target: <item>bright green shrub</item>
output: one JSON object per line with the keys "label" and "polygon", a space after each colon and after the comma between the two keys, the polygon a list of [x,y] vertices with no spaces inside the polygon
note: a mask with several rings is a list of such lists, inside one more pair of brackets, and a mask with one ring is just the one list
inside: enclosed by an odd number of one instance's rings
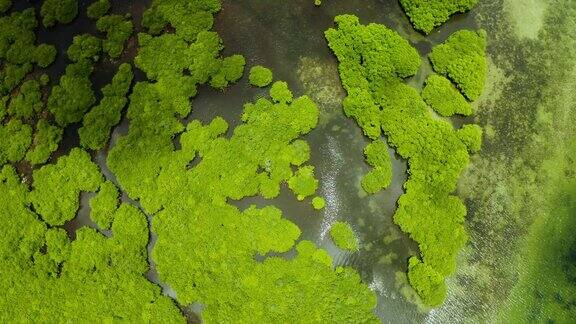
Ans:
{"label": "bright green shrub", "polygon": [[87,9],[87,16],[92,19],[96,20],[102,17],[109,11],[111,6],[109,0],[97,0],[91,4]]}
{"label": "bright green shrub", "polygon": [[259,87],[263,87],[267,86],[272,82],[273,78],[273,74],[271,70],[263,66],[257,65],[250,69],[249,77],[249,81],[251,85]]}
{"label": "bright green shrub", "polygon": [[73,37],[73,43],[69,47],[67,51],[67,55],[73,62],[77,62],[81,60],[86,59],[96,61],[99,59],[99,55],[102,50],[102,41],[98,38],[92,35],[88,34],[78,35]]}
{"label": "bright green shrub", "polygon": [[353,252],[359,250],[359,242],[354,232],[348,223],[338,221],[333,224],[330,229],[330,235],[332,239],[336,246],[344,250]]}
{"label": "bright green shrub", "polygon": [[298,168],[297,172],[288,180],[288,185],[291,190],[297,195],[297,200],[302,200],[308,196],[313,195],[318,187],[318,180],[314,176],[314,167],[310,166],[305,166]]}
{"label": "bright green shrub", "polygon": [[434,47],[429,57],[435,71],[451,79],[468,99],[475,100],[479,97],[483,90],[487,72],[486,53],[486,32],[482,30],[476,32],[465,30],[461,30],[454,33],[443,43]]}
{"label": "bright green shrub", "polygon": [[366,161],[373,169],[363,177],[361,184],[363,188],[367,193],[372,194],[388,187],[392,180],[392,166],[388,151],[387,145],[380,139],[369,144],[364,150]]}
{"label": "bright green shrub", "polygon": [[106,181],[101,184],[98,192],[95,197],[90,200],[90,206],[91,210],[90,217],[101,229],[109,229],[113,222],[115,214],[119,204],[119,192],[115,185],[110,181]]}
{"label": "bright green shrub", "polygon": [[437,272],[433,268],[422,262],[416,257],[412,257],[409,259],[408,272],[408,278],[410,283],[415,289],[424,304],[432,306],[437,306],[442,304],[447,295],[446,285],[444,281],[444,276]]}
{"label": "bright green shrub", "polygon": [[44,0],[40,11],[43,21],[44,27],[52,27],[57,23],[66,24],[70,23],[76,17],[78,13],[78,5],[77,0]]}
{"label": "bright green shrub", "polygon": [[8,113],[12,116],[19,118],[29,118],[43,109],[42,95],[40,89],[40,83],[35,80],[29,80],[24,82],[20,88],[17,96],[11,100],[8,109]]}
{"label": "bright green shrub", "polygon": [[30,200],[33,204],[36,210],[42,217],[45,222],[51,225],[61,225],[75,217],[79,206],[79,193],[87,191],[95,192],[103,181],[103,179],[97,166],[92,162],[89,154],[82,150],[76,148],[71,151],[69,155],[60,157],[55,165],[46,165],[39,169],[33,172],[34,189],[30,194]]}
{"label": "bright green shrub", "polygon": [[314,209],[319,210],[323,209],[325,207],[326,203],[324,198],[320,197],[314,197],[312,200],[312,204]]}
{"label": "bright green shrub", "polygon": [[40,119],[37,124],[34,137],[30,148],[26,155],[26,159],[33,165],[42,164],[48,160],[50,156],[58,147],[63,135],[63,131],[60,127],[54,126],[44,119]]}
{"label": "bright green shrub", "polygon": [[400,0],[402,7],[412,23],[414,28],[427,34],[428,34],[436,27],[447,21],[451,15],[468,11],[474,7],[479,0]]}
{"label": "bright green shrub", "polygon": [[426,84],[422,92],[422,96],[425,102],[433,108],[440,116],[449,117],[458,114],[467,116],[472,114],[472,108],[470,104],[456,88],[452,84],[449,80],[442,76],[434,74],[429,77],[426,81]]}
{"label": "bright green shrub", "polygon": [[245,63],[245,58],[240,55],[232,55],[234,56],[227,57],[222,60],[219,70],[216,74],[211,77],[210,84],[213,87],[217,89],[222,89],[228,86],[229,82],[234,82],[238,80],[242,77],[244,71]]}
{"label": "bright green shrub", "polygon": [[99,18],[96,24],[97,28],[100,32],[106,33],[107,37],[103,40],[102,45],[103,50],[112,58],[116,58],[120,56],[124,49],[124,44],[133,33],[133,24],[131,20],[119,15],[109,15]]}
{"label": "bright green shrub", "polygon": [[291,92],[288,87],[287,83],[283,81],[276,81],[278,82],[274,82],[274,83],[270,89],[270,95],[272,99],[276,102],[283,103],[289,103],[291,102],[293,97]]}
{"label": "bright green shrub", "polygon": [[474,153],[480,151],[482,143],[482,136],[483,132],[481,126],[474,124],[467,124],[457,131],[457,135],[462,142],[467,146],[469,152]]}
{"label": "bright green shrub", "polygon": [[9,121],[6,125],[0,125],[0,166],[8,162],[18,162],[23,158],[32,140],[32,130],[30,126],[22,123],[19,119],[15,118]]}
{"label": "bright green shrub", "polygon": [[91,63],[87,59],[82,59],[77,62],[66,67],[66,73],[60,79],[60,83],[52,88],[47,104],[47,108],[54,116],[58,124],[63,127],[71,123],[77,122],[81,120],[85,112],[95,103],[95,97],[92,88],[92,84],[89,78],[93,70]]}
{"label": "bright green shrub", "polygon": [[91,109],[83,118],[83,125],[78,131],[80,138],[80,144],[85,147],[94,150],[102,149],[108,141],[112,127],[116,125],[120,120],[122,111],[128,100],[126,97],[131,85],[133,77],[132,69],[130,64],[124,63],[119,68],[111,83],[102,89],[103,97],[99,104]]}

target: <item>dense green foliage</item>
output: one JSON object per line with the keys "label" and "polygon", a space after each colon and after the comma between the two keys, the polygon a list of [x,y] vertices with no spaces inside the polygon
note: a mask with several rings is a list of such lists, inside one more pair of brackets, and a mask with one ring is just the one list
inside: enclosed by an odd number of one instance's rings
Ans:
{"label": "dense green foliage", "polygon": [[478,32],[466,30],[461,30],[454,33],[443,43],[434,47],[429,57],[435,71],[451,79],[468,99],[475,100],[481,95],[486,77],[487,69],[486,56],[485,52],[486,48],[486,32],[482,30]]}
{"label": "dense green foliage", "polygon": [[[220,9],[219,1],[170,1],[156,0],[144,15],[143,23],[149,33],[139,35],[140,50],[135,60],[136,66],[147,74],[149,81],[137,82],[132,92],[127,114],[130,121],[128,134],[120,137],[110,152],[107,162],[122,187],[132,199],[138,199],[146,211],[153,214],[152,229],[159,236],[152,253],[160,278],[175,290],[178,301],[185,306],[196,301],[203,305],[202,318],[206,323],[235,322],[374,322],[375,295],[361,282],[357,272],[347,268],[333,269],[331,257],[308,240],[295,244],[300,234],[298,227],[283,217],[279,209],[273,207],[238,209],[229,202],[260,194],[268,199],[279,195],[281,184],[291,182],[300,195],[313,194],[317,185],[311,166],[303,166],[309,157],[309,146],[297,137],[309,132],[318,122],[318,108],[307,96],[294,99],[286,83],[277,83],[270,92],[273,100],[261,98],[244,106],[241,123],[227,137],[228,123],[218,116],[206,125],[194,119],[185,126],[180,121],[190,113],[189,99],[196,95],[197,86],[207,84],[220,88],[241,78],[245,60],[237,56],[221,59],[222,44],[218,35],[210,31],[213,21],[212,14]],[[287,252],[295,247],[297,255],[289,260],[278,257],[265,257],[263,262],[254,260],[256,255],[264,256],[270,252]],[[168,24],[175,28],[174,33],[160,34]],[[174,137],[180,144],[177,150],[174,144]]]}
{"label": "dense green foliage", "polygon": [[[411,284],[425,304],[432,306],[443,303],[445,295],[444,278],[454,273],[456,255],[466,242],[467,234],[463,224],[466,211],[464,204],[456,197],[451,194],[455,189],[460,174],[469,162],[468,141],[463,142],[457,131],[446,121],[435,119],[431,114],[428,107],[416,89],[405,84],[402,79],[415,74],[420,64],[420,59],[415,49],[394,32],[381,25],[371,24],[367,26],[360,25],[358,18],[346,15],[336,17],[337,29],[329,29],[326,34],[329,45],[339,60],[340,77],[348,95],[344,103],[344,108],[347,115],[354,118],[363,129],[366,135],[374,139],[383,130],[389,144],[402,157],[408,160],[409,177],[404,186],[405,192],[399,199],[394,221],[419,244],[420,258],[415,257],[410,260],[408,276]],[[475,75],[477,71],[470,69],[465,73]]]}
{"label": "dense green foliage", "polygon": [[363,177],[361,184],[364,190],[368,193],[372,194],[388,187],[392,180],[392,166],[388,150],[388,146],[382,141],[378,140],[372,142],[363,150],[366,158],[366,162],[374,168]]}
{"label": "dense green foliage", "polygon": [[91,218],[101,229],[109,229],[112,224],[115,211],[117,210],[119,202],[119,192],[115,185],[110,181],[106,181],[100,185],[100,188],[96,196],[90,200]]}
{"label": "dense green foliage", "polygon": [[24,82],[20,88],[17,96],[11,100],[8,109],[8,114],[19,118],[30,118],[36,113],[40,112],[43,108],[42,96],[40,88],[40,83],[35,80],[29,80]]}
{"label": "dense green foliage", "polygon": [[4,13],[6,11],[10,8],[12,4],[12,0],[0,0],[0,13]]}
{"label": "dense green foliage", "polygon": [[99,55],[102,50],[102,43],[100,39],[92,35],[88,34],[81,34],[83,35],[74,36],[73,42],[69,47],[67,51],[67,55],[73,62],[77,62],[81,60],[86,59],[97,61],[99,59]]}
{"label": "dense green foliage", "polygon": [[32,130],[30,126],[22,123],[19,119],[11,119],[6,125],[0,125],[0,165],[4,165],[7,162],[16,162],[21,160],[25,156],[26,152],[32,141]]}
{"label": "dense green foliage", "polygon": [[0,96],[10,93],[23,79],[33,68],[33,63],[43,68],[49,65],[55,60],[56,50],[54,46],[45,44],[35,45],[36,38],[35,29],[37,26],[34,9],[30,8],[19,12],[17,11],[5,16],[0,16],[0,60],[3,64],[0,70]]}
{"label": "dense green foliage", "polygon": [[249,74],[249,81],[251,85],[259,87],[263,87],[267,86],[272,82],[273,78],[273,74],[271,70],[262,66],[258,65],[251,68]]}
{"label": "dense green foliage", "polygon": [[341,249],[353,252],[359,250],[359,242],[354,232],[348,223],[337,221],[331,226],[330,231],[330,235],[335,244]]}
{"label": "dense green foliage", "polygon": [[67,24],[71,22],[77,16],[78,12],[78,0],[43,0],[42,6],[40,12],[42,16],[43,25],[47,27],[51,27],[58,23]]}
{"label": "dense green foliage", "polygon": [[33,165],[45,163],[53,152],[58,148],[58,144],[62,137],[63,131],[60,127],[52,125],[45,119],[40,119],[36,125],[35,134],[30,149],[26,155],[26,159]]}
{"label": "dense green foliage", "polygon": [[133,77],[132,68],[130,64],[125,63],[119,66],[118,71],[110,84],[102,88],[103,97],[98,105],[92,108],[83,118],[83,125],[79,130],[80,142],[82,146],[95,150],[103,148],[108,141],[111,129],[120,121],[122,111],[128,100],[126,97],[131,85]]}
{"label": "dense green foliage", "polygon": [[59,158],[56,164],[44,166],[33,173],[34,189],[30,194],[30,201],[34,206],[35,209],[45,222],[51,225],[61,225],[74,218],[79,206],[79,193],[87,191],[93,192],[97,190],[103,180],[98,168],[91,160],[89,154],[80,149],[73,149],[70,154]]}
{"label": "dense green foliage", "polygon": [[96,20],[102,17],[109,11],[111,6],[109,0],[97,0],[91,4],[87,9],[87,16],[92,19]]}
{"label": "dense green foliage", "polygon": [[58,125],[63,126],[80,121],[88,109],[93,105],[96,100],[92,88],[92,84],[89,78],[93,70],[91,63],[86,59],[82,59],[77,62],[66,67],[66,73],[60,79],[60,83],[52,88],[50,95],[48,99],[47,108],[54,116]]}
{"label": "dense green foliage", "polygon": [[433,73],[426,81],[426,84],[422,92],[422,96],[425,102],[439,114],[445,117],[449,117],[458,114],[467,116],[472,114],[472,108],[470,104],[458,90],[454,86],[451,81],[442,76]]}
{"label": "dense green foliage", "polygon": [[41,44],[33,51],[33,61],[40,67],[44,68],[50,65],[54,62],[57,52],[55,47],[53,45]]}
{"label": "dense green foliage", "polygon": [[463,13],[473,8],[479,0],[400,0],[401,5],[413,24],[414,28],[427,34],[431,32],[433,28],[440,25],[448,20],[450,16],[456,13]]}
{"label": "dense green foliage", "polygon": [[[0,222],[3,226],[3,233],[0,237],[0,273],[0,288],[4,294],[0,301],[0,322],[28,322],[34,320],[49,322],[93,322],[110,321],[145,322],[183,322],[178,310],[168,298],[161,295],[160,288],[147,281],[144,276],[148,268],[145,251],[148,240],[148,230],[145,216],[134,207],[124,204],[112,215],[112,237],[107,238],[93,229],[85,227],[78,230],[74,242],[69,240],[65,231],[57,227],[48,227],[30,208],[30,195],[27,186],[10,166],[5,166],[0,172]],[[45,192],[53,202],[62,199],[57,193]],[[48,185],[56,187],[56,183]]]}
{"label": "dense green foliage", "polygon": [[107,37],[103,40],[102,45],[103,50],[112,58],[116,58],[120,56],[124,49],[124,44],[132,34],[133,30],[133,24],[131,20],[119,15],[106,15],[97,20],[96,26],[99,31],[106,33]]}

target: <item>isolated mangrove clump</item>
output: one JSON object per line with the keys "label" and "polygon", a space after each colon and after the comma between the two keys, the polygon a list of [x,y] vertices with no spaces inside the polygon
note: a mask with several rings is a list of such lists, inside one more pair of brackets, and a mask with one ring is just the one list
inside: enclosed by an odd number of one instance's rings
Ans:
{"label": "isolated mangrove clump", "polygon": [[338,221],[333,224],[330,229],[330,235],[332,239],[336,246],[344,250],[352,252],[359,250],[359,242],[354,232],[348,223]]}
{"label": "isolated mangrove clump", "polygon": [[96,20],[104,16],[109,11],[111,6],[109,0],[98,0],[94,2],[87,8],[87,16],[92,19]]}
{"label": "isolated mangrove clump", "polygon": [[[428,106],[416,89],[405,84],[403,79],[415,74],[421,62],[417,51],[398,34],[382,25],[372,24],[363,27],[356,16],[345,15],[334,18],[338,28],[326,30],[326,37],[339,62],[340,77],[348,95],[343,104],[346,115],[355,119],[366,135],[375,141],[381,141],[379,137],[382,130],[389,145],[403,158],[408,160],[409,177],[404,186],[405,192],[399,199],[394,221],[406,233],[419,244],[420,256],[411,259],[408,270],[408,278],[412,286],[426,305],[435,306],[444,302],[446,288],[444,279],[454,272],[456,255],[466,242],[468,237],[463,223],[466,209],[462,201],[453,195],[460,174],[469,162],[469,151],[475,151],[481,138],[477,136],[477,129],[469,128],[456,131],[450,123],[433,117]],[[484,57],[482,45],[460,43],[460,38],[456,37],[449,41],[449,49],[434,50],[448,69],[457,65],[459,75],[474,80],[474,87],[461,87],[476,95],[481,89],[483,71],[478,64],[450,64],[449,58],[457,59],[464,57],[466,62],[478,62]],[[377,145],[373,142],[366,150],[367,160],[373,166],[381,165],[388,166],[389,155],[384,143]],[[363,185],[374,191],[387,185],[391,179],[384,175],[364,177]],[[426,91],[429,98],[434,97],[431,88]],[[461,48],[467,46],[473,48],[462,53]],[[381,159],[374,159],[377,154]]]}
{"label": "isolated mangrove clump", "polygon": [[262,66],[258,65],[251,68],[249,74],[249,81],[251,85],[259,87],[263,87],[267,86],[272,82],[273,78],[273,74],[271,70]]}
{"label": "isolated mangrove clump", "polygon": [[70,60],[74,62],[77,62],[83,59],[97,61],[102,50],[102,41],[98,38],[90,34],[82,34],[73,37],[73,41],[71,45],[67,48],[67,54]]}
{"label": "isolated mangrove clump", "polygon": [[399,0],[406,14],[410,19],[415,29],[428,34],[436,27],[442,24],[448,20],[450,16],[456,13],[463,13],[468,11],[474,7],[477,4],[478,0]]}
{"label": "isolated mangrove clump", "polygon": [[57,23],[66,24],[70,23],[77,16],[78,12],[78,0],[44,0],[42,4],[40,13],[41,13],[43,24],[46,27],[51,27],[57,24]]}

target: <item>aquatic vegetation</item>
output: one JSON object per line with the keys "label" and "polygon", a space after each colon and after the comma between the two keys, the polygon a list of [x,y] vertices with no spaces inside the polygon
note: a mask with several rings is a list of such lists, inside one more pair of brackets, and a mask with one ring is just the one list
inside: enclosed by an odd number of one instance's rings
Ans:
{"label": "aquatic vegetation", "polygon": [[388,153],[388,146],[382,141],[374,141],[364,148],[364,153],[366,157],[366,162],[374,168],[362,178],[361,184],[363,188],[367,193],[372,194],[388,187],[392,180],[392,166],[389,154]]}
{"label": "aquatic vegetation", "polygon": [[44,0],[42,4],[40,13],[41,13],[43,25],[46,27],[51,27],[58,23],[67,24],[71,22],[77,16],[78,12],[78,0]]}
{"label": "aquatic vegetation", "polygon": [[[468,99],[475,100],[479,97],[483,90],[487,70],[485,50],[486,50],[486,32],[482,30],[477,32],[466,30],[461,30],[454,33],[443,43],[434,47],[429,57],[435,71],[451,79]],[[474,70],[474,74],[469,72]]]}
{"label": "aquatic vegetation", "polygon": [[[12,167],[6,165],[0,172],[0,222],[4,227],[4,233],[0,238],[0,257],[3,261],[0,270],[3,274],[0,285],[5,297],[0,300],[0,320],[5,322],[41,319],[49,322],[70,321],[96,321],[121,319],[132,322],[184,322],[178,310],[169,298],[162,295],[159,287],[146,280],[144,275],[148,268],[145,251],[148,240],[148,229],[145,216],[133,206],[123,204],[113,213],[112,237],[107,238],[92,228],[85,227],[77,230],[75,240],[70,241],[63,229],[56,227],[48,227],[30,208],[30,195],[26,183],[19,178]],[[86,154],[72,151],[71,156]],[[72,163],[80,161],[67,159]],[[56,201],[63,197],[51,198]],[[51,183],[51,188],[59,183]]]}
{"label": "aquatic vegetation", "polygon": [[406,14],[410,19],[415,29],[428,34],[436,27],[447,21],[452,14],[465,12],[473,8],[477,4],[478,0],[399,0]]}
{"label": "aquatic vegetation", "polygon": [[33,172],[34,185],[34,190],[30,192],[30,201],[34,205],[35,209],[45,222],[51,225],[61,225],[65,222],[74,218],[79,206],[79,196],[80,192],[92,192],[96,191],[103,180],[98,168],[91,160],[89,154],[82,150],[76,148],[71,151],[69,155],[58,158],[57,164],[47,165]]}
{"label": "aquatic vegetation", "polygon": [[32,141],[32,129],[28,124],[23,124],[20,120],[15,118],[10,120],[9,122],[4,125],[0,125],[0,165],[3,165],[8,162],[16,162],[21,160],[25,156],[26,152]]}
{"label": "aquatic vegetation", "polygon": [[102,49],[112,58],[116,58],[120,56],[124,49],[124,44],[132,34],[133,30],[133,25],[131,20],[119,15],[109,15],[101,17],[97,21],[96,26],[99,31],[107,34],[106,38],[102,42]]}
{"label": "aquatic vegetation", "polygon": [[120,65],[118,71],[113,78],[111,83],[102,88],[103,97],[98,105],[94,107],[87,113],[83,116],[83,125],[78,131],[80,138],[80,144],[85,147],[94,150],[102,149],[108,141],[111,130],[120,120],[122,111],[128,100],[126,96],[130,88],[132,82],[133,76],[132,68],[130,64],[125,63]]}
{"label": "aquatic vegetation", "polygon": [[102,51],[102,41],[98,38],[92,35],[88,34],[78,35],[73,37],[73,43],[69,47],[67,51],[67,55],[73,62],[77,62],[84,59],[90,59],[88,60],[98,61],[100,52]]}
{"label": "aquatic vegetation", "polygon": [[[383,26],[375,24],[362,26],[356,16],[345,15],[334,18],[338,29],[329,29],[326,34],[329,45],[338,59],[341,79],[348,96],[343,104],[346,115],[354,118],[367,136],[376,139],[382,129],[389,145],[402,157],[409,161],[409,179],[404,185],[405,193],[398,199],[398,207],[394,215],[394,221],[419,244],[420,256],[411,258],[408,273],[410,283],[425,304],[433,306],[443,303],[446,289],[444,279],[454,272],[456,255],[466,242],[467,234],[463,225],[466,208],[459,199],[451,194],[455,189],[460,174],[469,162],[468,147],[449,123],[433,118],[428,107],[416,89],[404,84],[402,79],[415,74],[420,64],[418,53],[399,35]],[[467,69],[466,73],[477,80],[482,71]],[[469,129],[460,134],[466,138],[471,138]],[[388,153],[381,144],[378,151]],[[378,163],[372,159],[373,166]]]}
{"label": "aquatic vegetation", "polygon": [[341,249],[353,252],[359,250],[359,242],[354,232],[348,223],[338,221],[333,224],[330,229],[330,235],[335,244]]}
{"label": "aquatic vegetation", "polygon": [[93,68],[90,61],[86,59],[81,59],[77,62],[66,66],[66,72],[60,79],[60,83],[52,88],[47,104],[47,108],[54,116],[57,123],[63,127],[71,123],[77,122],[81,120],[85,113],[94,103],[96,99],[92,88],[92,84],[89,78],[93,71]]}
{"label": "aquatic vegetation", "polygon": [[251,85],[259,87],[263,87],[267,86],[272,82],[273,78],[273,74],[271,70],[262,66],[258,65],[251,68],[249,74],[249,81]]}
{"label": "aquatic vegetation", "polygon": [[34,136],[29,150],[26,155],[26,160],[30,162],[32,165],[43,164],[48,160],[50,156],[58,147],[58,145],[62,138],[63,131],[60,127],[52,125],[45,119],[40,119],[37,123]]}
{"label": "aquatic vegetation", "polygon": [[422,96],[425,102],[439,114],[445,117],[449,117],[458,114],[467,116],[472,114],[472,108],[470,104],[452,83],[451,81],[442,76],[433,73],[426,81],[426,84],[422,92]]}
{"label": "aquatic vegetation", "polygon": [[97,0],[91,4],[87,9],[87,16],[92,19],[97,20],[105,15],[109,11],[111,6],[109,0]]}

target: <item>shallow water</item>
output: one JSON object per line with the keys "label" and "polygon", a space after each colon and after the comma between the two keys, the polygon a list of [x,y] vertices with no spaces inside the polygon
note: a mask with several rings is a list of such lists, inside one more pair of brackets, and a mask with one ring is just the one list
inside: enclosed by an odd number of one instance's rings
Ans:
{"label": "shallow water", "polygon": [[[242,54],[247,58],[247,67],[258,64],[271,67],[277,80],[286,80],[296,96],[307,94],[318,102],[321,113],[319,126],[306,137],[312,149],[310,164],[315,166],[320,185],[318,194],[326,198],[327,206],[320,212],[313,210],[309,202],[299,202],[285,187],[278,198],[269,201],[254,196],[234,203],[242,209],[254,204],[260,206],[272,204],[280,208],[285,216],[302,228],[301,238],[314,241],[333,256],[336,264],[352,266],[360,272],[363,279],[378,295],[377,313],[383,322],[459,322],[476,320],[495,321],[495,316],[513,286],[508,278],[515,273],[513,256],[528,229],[517,224],[522,211],[509,208],[514,204],[522,204],[522,199],[511,194],[508,164],[532,140],[523,134],[533,132],[536,106],[541,104],[541,88],[554,85],[555,79],[540,79],[524,57],[517,57],[545,25],[543,21],[539,26],[526,19],[517,19],[526,8],[520,0],[483,0],[471,13],[458,15],[426,37],[414,31],[395,0],[368,0],[359,5],[350,1],[325,0],[321,7],[315,7],[312,0],[272,1],[241,1],[223,0],[223,11],[216,16],[215,28],[222,38],[226,47],[223,55]],[[336,68],[337,64],[324,39],[323,32],[333,25],[333,16],[349,12],[359,16],[362,23],[381,23],[397,31],[417,48],[423,57],[437,44],[446,39],[452,32],[464,28],[486,28],[489,36],[490,75],[485,96],[475,105],[479,115],[473,118],[460,118],[452,120],[457,127],[474,119],[481,125],[496,128],[497,135],[485,141],[484,152],[472,162],[477,174],[466,175],[459,193],[466,201],[469,209],[468,224],[472,239],[459,259],[458,273],[449,281],[449,297],[444,307],[431,311],[422,311],[401,294],[402,282],[397,281],[397,272],[405,273],[407,257],[418,252],[417,246],[394,225],[391,218],[406,177],[406,163],[391,152],[394,174],[393,183],[388,189],[372,196],[363,195],[359,185],[361,177],[370,169],[364,162],[363,149],[368,142],[354,122],[343,115],[340,103],[345,94],[340,85]],[[205,123],[218,115],[224,117],[232,127],[238,124],[243,104],[265,94],[265,90],[249,87],[246,75],[241,81],[222,92],[201,86],[198,96],[192,100],[193,111],[186,120],[199,119]],[[48,32],[39,28],[39,40],[55,44],[59,50],[59,58],[49,71],[54,84],[67,63],[63,51],[70,43],[73,35],[82,32],[95,32],[94,24],[82,16],[71,25],[58,27]],[[326,235],[328,227],[336,220],[347,220],[360,238],[362,250],[352,254],[338,250]],[[95,90],[108,83],[118,63],[128,61],[135,55],[136,45],[133,39],[126,52],[118,62],[105,61],[99,64],[93,77]],[[89,219],[88,195],[83,195],[79,216],[65,225],[71,237],[79,226],[95,226]],[[137,25],[142,11],[149,1],[113,1],[114,12],[131,12]],[[55,156],[61,156],[79,143],[74,125],[66,130],[62,147]],[[105,164],[106,154],[105,150],[93,156],[108,179],[116,180]],[[408,82],[416,87],[421,86],[431,67],[424,65],[419,73]],[[495,174],[495,182],[489,182],[490,191],[478,188],[479,175]],[[152,261],[149,279],[162,285],[164,293],[174,296],[171,289],[157,280]],[[126,132],[128,124],[126,119],[114,130],[111,146],[119,135]],[[521,99],[526,108],[522,110],[511,104],[519,97],[518,93],[526,93]],[[531,11],[530,17],[542,17],[544,9]],[[199,321],[188,308],[186,312],[190,321]],[[518,35],[505,38],[503,34],[514,32],[510,26],[516,28]],[[397,239],[388,244],[383,240],[386,236]],[[89,2],[80,0],[82,13]],[[511,84],[505,80],[514,79],[523,83]],[[489,13],[500,13],[492,18],[485,18]],[[149,250],[155,244],[152,232]],[[137,73],[136,81],[143,79],[142,73]],[[502,236],[508,241],[506,245],[500,244]]]}

